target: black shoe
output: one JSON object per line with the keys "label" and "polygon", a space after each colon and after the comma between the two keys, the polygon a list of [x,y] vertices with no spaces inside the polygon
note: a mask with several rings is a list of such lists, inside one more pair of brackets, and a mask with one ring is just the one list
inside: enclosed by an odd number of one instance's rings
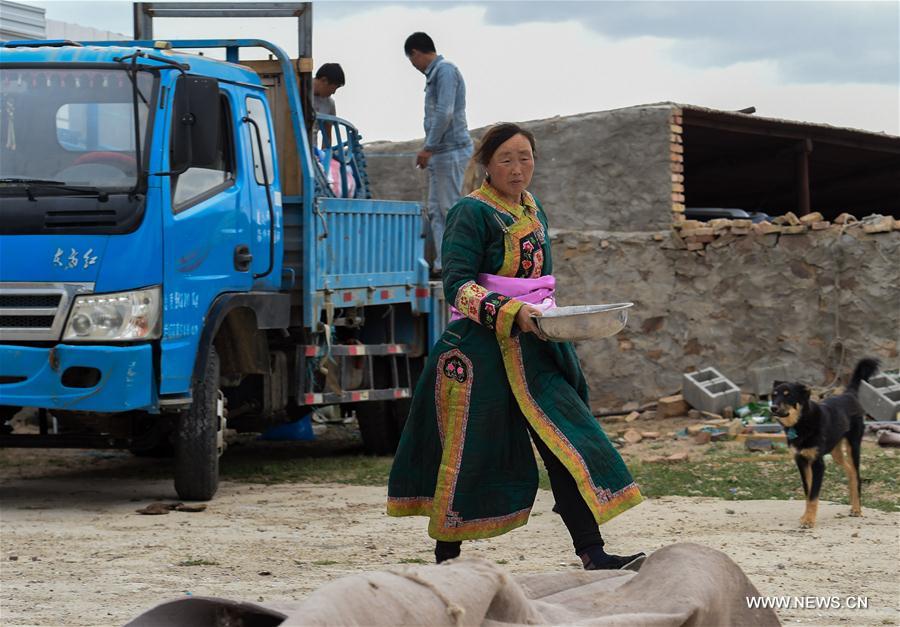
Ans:
{"label": "black shoe", "polygon": [[585,570],[612,570],[621,569],[625,567],[639,567],[642,560],[638,562],[639,558],[646,558],[645,553],[641,552],[632,555],[624,556],[613,555],[605,553],[602,546],[591,547],[579,554]]}
{"label": "black shoe", "polygon": [[452,542],[454,541],[442,541],[436,541],[435,553],[436,563],[439,564],[447,560],[457,558],[461,553],[461,541]]}

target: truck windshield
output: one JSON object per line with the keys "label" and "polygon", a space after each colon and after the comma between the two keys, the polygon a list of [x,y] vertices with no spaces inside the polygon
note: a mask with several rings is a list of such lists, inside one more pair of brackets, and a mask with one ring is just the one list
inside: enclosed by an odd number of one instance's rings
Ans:
{"label": "truck windshield", "polygon": [[[93,189],[109,192],[136,189],[139,175],[136,147],[145,147],[151,98],[155,85],[155,75],[145,71],[134,72],[135,85],[125,69],[64,68],[60,67],[0,67],[0,181],[5,195],[64,194]],[[136,137],[134,97],[137,91],[137,110],[140,141]]]}

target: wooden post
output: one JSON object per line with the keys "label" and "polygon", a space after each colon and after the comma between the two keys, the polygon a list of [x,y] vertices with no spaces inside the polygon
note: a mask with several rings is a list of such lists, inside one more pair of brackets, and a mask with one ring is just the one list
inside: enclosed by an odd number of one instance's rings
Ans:
{"label": "wooden post", "polygon": [[808,157],[813,148],[811,139],[804,139],[797,144],[796,172],[797,208],[796,213],[797,216],[803,216],[810,213],[809,165],[809,161]]}

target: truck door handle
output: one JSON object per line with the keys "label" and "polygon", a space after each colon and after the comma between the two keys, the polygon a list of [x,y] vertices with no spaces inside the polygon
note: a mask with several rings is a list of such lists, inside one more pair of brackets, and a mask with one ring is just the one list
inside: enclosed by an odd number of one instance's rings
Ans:
{"label": "truck door handle", "polygon": [[243,244],[235,246],[233,260],[235,270],[242,272],[249,271],[253,256],[250,252],[248,245]]}

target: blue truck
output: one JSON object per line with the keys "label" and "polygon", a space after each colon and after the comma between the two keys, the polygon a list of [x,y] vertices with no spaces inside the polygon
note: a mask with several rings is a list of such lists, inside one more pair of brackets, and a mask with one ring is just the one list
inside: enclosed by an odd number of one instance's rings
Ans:
{"label": "blue truck", "polygon": [[[445,313],[438,284],[428,283],[421,207],[415,203],[371,199],[358,131],[341,118],[316,119],[311,107],[311,4],[136,3],[134,42],[7,41],[0,51],[0,433],[0,446],[122,448],[141,454],[174,453],[174,486],[182,500],[208,500],[216,493],[225,430],[258,431],[299,419],[316,406],[337,405],[356,412],[366,449],[387,454],[396,446],[418,370],[442,327]],[[300,58],[293,60],[280,48],[263,40],[153,41],[152,17],[297,16]],[[39,428],[23,434],[6,423],[23,408],[37,408]],[[240,56],[251,48],[266,50],[269,60],[247,61]],[[208,49],[224,50],[225,61],[201,54]],[[323,128],[330,134],[328,142],[316,138]],[[314,146],[328,146],[318,159]]]}

